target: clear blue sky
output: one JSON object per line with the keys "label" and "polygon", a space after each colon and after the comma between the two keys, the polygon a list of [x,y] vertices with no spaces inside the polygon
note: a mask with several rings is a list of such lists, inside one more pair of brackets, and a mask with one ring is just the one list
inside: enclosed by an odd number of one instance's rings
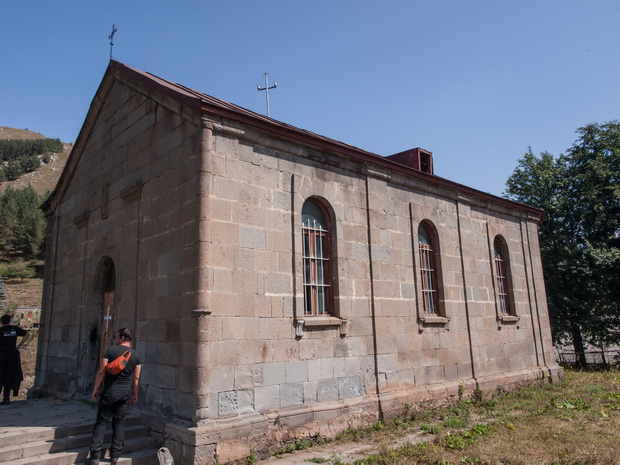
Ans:
{"label": "clear blue sky", "polygon": [[620,102],[620,1],[616,0],[312,0],[184,0],[176,1],[150,0],[3,0],[0,18],[0,125],[33,130],[69,143],[75,140],[109,60],[109,35],[114,23],[118,29],[112,56],[118,61],[261,113],[266,113],[265,95],[255,87],[263,84],[264,71],[279,84],[270,94],[271,117],[381,155],[389,155],[417,146],[433,151],[436,175],[501,196],[506,180],[530,145],[535,153],[547,151],[559,156],[576,140],[575,129],[589,123],[619,119]]}

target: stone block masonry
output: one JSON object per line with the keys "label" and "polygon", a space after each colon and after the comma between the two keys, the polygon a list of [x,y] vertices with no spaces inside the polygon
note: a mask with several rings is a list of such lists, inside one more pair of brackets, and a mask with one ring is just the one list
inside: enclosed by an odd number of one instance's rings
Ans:
{"label": "stone block masonry", "polygon": [[[327,435],[399,414],[408,404],[444,402],[465,390],[504,388],[561,374],[553,358],[537,231],[542,212],[462,186],[383,157],[293,127],[112,61],[98,90],[59,184],[45,205],[48,220],[44,292],[35,391],[40,395],[65,392],[78,396],[90,392],[97,363],[116,328],[127,326],[135,329],[135,346],[143,356],[142,413],[179,463],[201,465],[239,460],[277,448],[284,440],[317,434]],[[493,248],[496,239],[505,244],[510,313],[502,313]],[[302,228],[306,205],[313,205],[323,215],[321,229]],[[325,290],[325,312],[318,311],[318,288]],[[427,234],[428,257],[421,235]]]}

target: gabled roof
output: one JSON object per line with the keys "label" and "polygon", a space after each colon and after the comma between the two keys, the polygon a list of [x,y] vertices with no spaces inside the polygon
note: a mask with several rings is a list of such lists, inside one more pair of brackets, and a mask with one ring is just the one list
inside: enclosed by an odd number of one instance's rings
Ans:
{"label": "gabled roof", "polygon": [[91,105],[59,183],[48,201],[42,207],[45,211],[54,210],[54,203],[58,201],[58,197],[64,191],[79,158],[79,154],[102,105],[101,99],[105,94],[105,90],[115,78],[115,74],[120,73],[130,79],[134,80],[155,91],[175,100],[191,109],[241,123],[274,134],[327,150],[393,171],[422,179],[427,182],[455,191],[475,196],[491,202],[526,211],[542,220],[543,210],[521,204],[474,189],[437,176],[420,171],[386,157],[363,150],[353,146],[282,122],[254,112],[242,107],[156,76],[150,73],[135,69],[112,59]]}
{"label": "gabled roof", "polygon": [[225,118],[283,136],[360,158],[365,158],[380,163],[384,158],[378,155],[355,147],[279,121],[223,100],[218,99],[209,95],[161,78],[150,73],[135,69],[111,59],[110,68],[121,71],[128,76],[194,109],[199,109],[204,113]]}

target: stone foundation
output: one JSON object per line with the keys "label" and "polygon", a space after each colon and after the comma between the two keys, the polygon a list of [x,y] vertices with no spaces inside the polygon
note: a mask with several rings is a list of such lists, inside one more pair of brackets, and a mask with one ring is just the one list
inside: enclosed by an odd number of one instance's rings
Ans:
{"label": "stone foundation", "polygon": [[516,373],[498,374],[476,381],[472,379],[449,383],[415,387],[411,389],[343,401],[301,406],[262,414],[258,413],[235,417],[201,422],[196,426],[175,422],[164,423],[158,421],[164,443],[170,450],[177,463],[192,463],[196,465],[211,465],[243,460],[252,455],[259,458],[268,456],[294,440],[319,436],[332,437],[350,428],[361,428],[375,423],[381,418],[392,419],[404,414],[407,410],[420,411],[438,407],[461,399],[481,395],[488,397],[514,390],[526,385],[542,382],[560,382],[563,377],[562,368],[555,366],[521,371]]}

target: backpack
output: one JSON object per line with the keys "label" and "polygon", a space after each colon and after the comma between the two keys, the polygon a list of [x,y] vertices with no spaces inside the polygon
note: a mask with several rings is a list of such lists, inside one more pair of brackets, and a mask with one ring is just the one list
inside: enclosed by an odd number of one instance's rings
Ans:
{"label": "backpack", "polygon": [[124,370],[131,355],[131,351],[125,351],[123,354],[111,362],[108,363],[105,368],[107,373],[111,375],[118,375]]}

